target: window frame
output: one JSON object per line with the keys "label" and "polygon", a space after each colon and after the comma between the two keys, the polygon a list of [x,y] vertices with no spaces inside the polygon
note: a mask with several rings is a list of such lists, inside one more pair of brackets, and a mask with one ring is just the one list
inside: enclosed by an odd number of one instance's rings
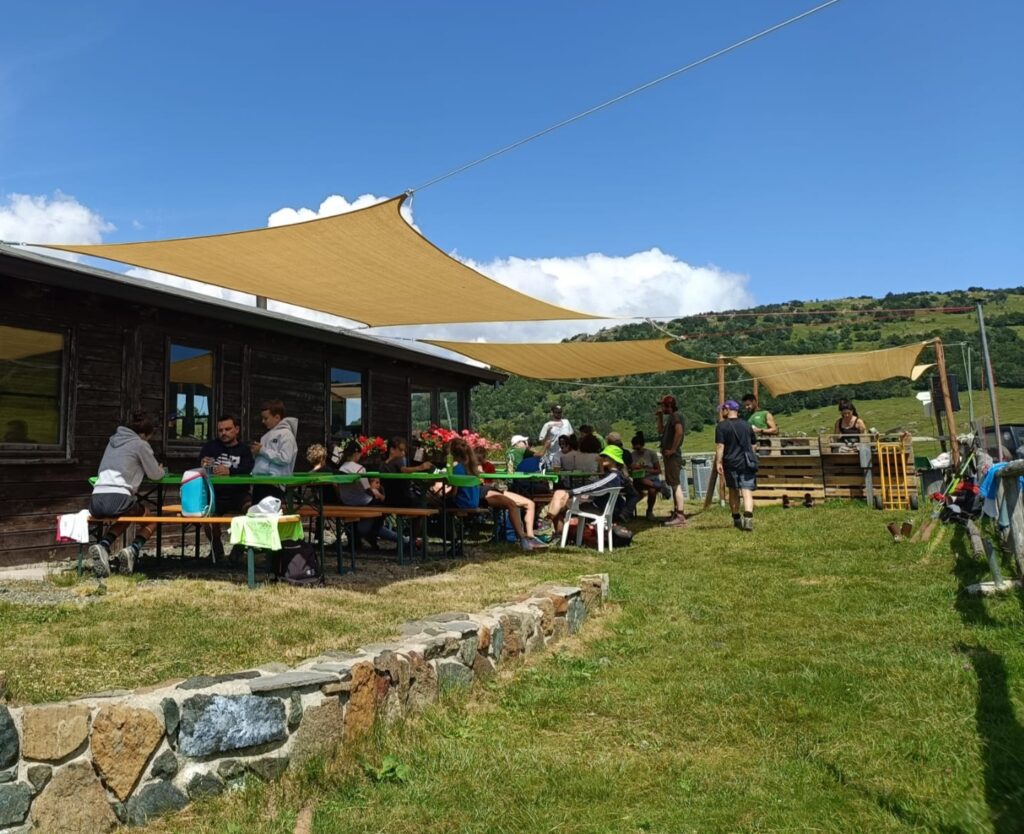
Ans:
{"label": "window frame", "polygon": [[[331,387],[333,383],[332,374],[334,369],[359,374],[360,396],[360,414],[361,434],[368,435],[367,415],[368,369],[361,367],[346,367],[341,363],[330,359],[325,362],[324,375],[325,400],[324,421],[324,438],[332,443],[335,439],[332,429],[333,403]],[[347,431],[347,426],[342,430]]]}
{"label": "window frame", "polygon": [[18,444],[4,443],[0,438],[0,464],[19,464],[69,462],[73,460],[73,438],[69,427],[73,424],[76,386],[73,377],[76,365],[75,354],[74,329],[69,326],[53,325],[0,319],[0,325],[13,328],[60,335],[64,341],[61,352],[60,381],[58,388],[58,418],[59,438],[56,444]]}
{"label": "window frame", "polygon": [[[173,337],[168,334],[165,338],[163,386],[163,408],[160,415],[160,435],[166,455],[176,457],[189,456],[196,457],[203,444],[216,437],[215,430],[215,422],[220,410],[221,351],[216,343],[200,339]],[[212,369],[211,392],[209,399],[209,435],[206,440],[196,439],[169,438],[167,417],[171,403],[169,401],[170,390],[171,351],[173,345],[193,349],[208,350],[212,356]]]}

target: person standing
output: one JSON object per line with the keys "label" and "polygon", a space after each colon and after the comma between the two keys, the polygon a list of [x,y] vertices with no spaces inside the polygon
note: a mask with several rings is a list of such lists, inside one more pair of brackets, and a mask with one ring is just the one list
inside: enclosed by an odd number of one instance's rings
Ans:
{"label": "person standing", "polygon": [[685,433],[685,423],[678,411],[675,397],[666,394],[659,402],[659,407],[655,414],[658,432],[661,436],[661,450],[664,466],[665,481],[672,493],[673,499],[673,511],[664,526],[677,527],[688,527],[684,509],[685,495],[681,484],[682,462],[681,448]]}
{"label": "person standing", "polygon": [[[108,518],[120,516],[143,516],[147,514],[146,506],[138,500],[137,492],[144,478],[159,480],[166,474],[164,467],[156,461],[149,439],[154,431],[154,423],[146,413],[135,412],[127,425],[120,426],[110,439],[100,462],[98,476],[90,499],[89,512],[95,518]],[[95,577],[102,578],[110,575],[110,546],[129,527],[128,523],[118,522],[109,527],[97,544],[89,547]],[[133,542],[118,552],[116,557],[121,573],[131,574],[142,547],[154,531],[154,524],[138,526]]]}
{"label": "person standing", "polygon": [[[263,475],[286,476],[293,474],[298,449],[296,437],[297,429],[297,419],[286,416],[285,407],[281,400],[270,400],[260,404],[261,421],[267,431],[258,442],[251,443],[251,450],[255,460],[252,472],[254,476]],[[284,500],[284,489],[270,485],[256,484],[253,489],[253,502],[257,504],[263,497],[272,496]]]}
{"label": "person standing", "polygon": [[[255,461],[249,446],[240,441],[240,421],[234,414],[223,414],[217,420],[217,438],[207,441],[200,450],[200,463],[212,476],[238,476],[251,474]],[[249,484],[237,485],[219,485],[214,487],[214,505],[218,515],[243,515],[249,506],[250,492]],[[211,524],[204,527],[210,539],[215,559],[224,559],[224,550],[220,535],[220,524]]]}
{"label": "person standing", "polygon": [[[734,527],[747,532],[753,532],[753,491],[756,487],[757,458],[753,448],[755,434],[751,426],[745,421],[739,419],[740,404],[733,400],[728,400],[721,406],[725,417],[717,423],[715,435],[716,451],[716,468],[729,490],[729,499]],[[740,513],[740,500],[742,496],[742,517]]]}
{"label": "person standing", "polygon": [[573,431],[570,421],[564,418],[561,405],[553,405],[550,410],[551,419],[545,423],[540,432],[538,439],[543,444],[542,455],[545,468],[550,469],[555,468],[559,465],[560,455],[557,438],[563,435],[571,435]]}
{"label": "person standing", "polygon": [[754,431],[755,436],[759,437],[779,435],[779,430],[773,415],[769,410],[759,408],[758,399],[753,393],[748,393],[743,398],[744,418]]}

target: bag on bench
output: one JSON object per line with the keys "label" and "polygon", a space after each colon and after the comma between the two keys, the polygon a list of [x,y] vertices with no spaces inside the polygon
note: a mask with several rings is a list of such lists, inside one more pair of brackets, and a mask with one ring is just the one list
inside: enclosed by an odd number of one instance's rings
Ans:
{"label": "bag on bench", "polygon": [[319,562],[317,550],[312,543],[301,541],[288,541],[283,543],[283,549],[276,554],[277,560],[277,575],[280,580],[294,586],[316,586],[324,584]]}
{"label": "bag on bench", "polygon": [[209,474],[205,468],[187,470],[183,473],[180,485],[181,515],[188,517],[205,517],[214,515],[215,506],[213,489]]}

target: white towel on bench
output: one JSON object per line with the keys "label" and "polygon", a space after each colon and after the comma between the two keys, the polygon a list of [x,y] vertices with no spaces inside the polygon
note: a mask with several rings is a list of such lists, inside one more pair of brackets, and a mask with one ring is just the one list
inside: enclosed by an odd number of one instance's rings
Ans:
{"label": "white towel on bench", "polygon": [[83,509],[76,513],[62,514],[57,516],[57,535],[56,539],[58,543],[65,543],[72,542],[89,543],[89,509]]}

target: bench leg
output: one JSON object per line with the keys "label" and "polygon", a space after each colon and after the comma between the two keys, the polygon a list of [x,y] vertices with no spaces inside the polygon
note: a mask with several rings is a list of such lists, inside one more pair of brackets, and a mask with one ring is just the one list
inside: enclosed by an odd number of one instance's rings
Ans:
{"label": "bench leg", "polygon": [[395,516],[396,522],[398,539],[397,544],[398,562],[400,566],[405,564],[405,548],[404,541],[405,519],[400,516]]}
{"label": "bench leg", "polygon": [[255,589],[256,585],[255,580],[255,549],[250,545],[247,549],[247,584],[250,589]]}
{"label": "bench leg", "polygon": [[77,573],[80,578],[84,572],[84,551],[85,545],[79,542],[77,564]]}

